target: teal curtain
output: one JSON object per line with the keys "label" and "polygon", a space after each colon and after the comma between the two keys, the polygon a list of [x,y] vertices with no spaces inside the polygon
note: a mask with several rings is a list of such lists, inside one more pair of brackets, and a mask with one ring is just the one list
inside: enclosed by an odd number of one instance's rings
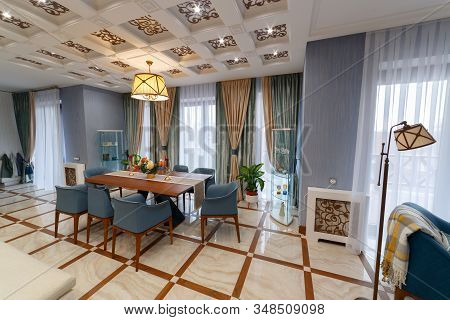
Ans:
{"label": "teal curtain", "polygon": [[228,183],[229,179],[230,171],[230,153],[231,147],[228,135],[227,128],[227,124],[224,105],[222,97],[222,91],[220,81],[216,85],[216,177],[217,183],[221,184]]}
{"label": "teal curtain", "polygon": [[22,148],[24,161],[21,173],[21,183],[26,183],[26,168],[31,165],[31,160],[33,156],[35,147],[36,125],[35,111],[34,94],[31,92],[24,92],[20,93],[12,93],[16,123]]}
{"label": "teal curtain", "polygon": [[125,117],[125,123],[126,135],[128,150],[129,154],[135,154],[139,153],[141,144],[142,134],[143,114],[144,102],[141,100],[133,99],[130,94],[123,94],[123,102]]}
{"label": "teal curtain", "polygon": [[[283,146],[291,151],[286,162],[289,161],[291,165],[291,169],[294,173],[293,204],[297,207],[298,203],[298,190],[299,186],[298,169],[296,163],[296,152],[298,124],[298,116],[300,107],[302,92],[302,76],[299,72],[294,74],[290,74],[271,77],[272,108],[273,124],[273,129],[289,128],[294,130],[293,132],[285,131],[278,133],[274,139],[274,145]],[[279,165],[284,167],[286,164],[280,163],[278,164],[274,163],[275,166]]]}
{"label": "teal curtain", "polygon": [[240,166],[244,165],[246,166],[254,164],[255,155],[254,152],[254,143],[256,131],[256,121],[255,117],[256,101],[256,79],[253,78],[251,81],[251,86],[249,99],[247,112],[244,126],[241,138],[238,157]]}
{"label": "teal curtain", "polygon": [[179,163],[179,154],[180,132],[180,119],[179,121],[180,113],[180,103],[179,90],[177,87],[174,100],[175,99],[172,113],[171,124],[169,133],[168,148],[168,155],[170,162],[171,169],[174,165]]}
{"label": "teal curtain", "polygon": [[13,93],[13,99],[15,118],[24,157],[25,161],[29,162],[33,156],[34,150],[35,128],[35,118],[34,101],[31,101],[30,97],[30,93],[26,92],[20,93]]}

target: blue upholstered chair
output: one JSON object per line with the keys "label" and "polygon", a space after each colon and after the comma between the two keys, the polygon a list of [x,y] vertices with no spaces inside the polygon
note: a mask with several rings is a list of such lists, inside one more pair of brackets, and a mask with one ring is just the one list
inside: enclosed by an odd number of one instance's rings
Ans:
{"label": "blue upholstered chair", "polygon": [[[84,172],[84,177],[87,178],[99,175],[104,175],[104,174],[112,172],[112,171],[106,168],[102,167],[93,167],[95,168],[86,169]],[[115,189],[111,189],[111,191],[115,191],[119,190],[121,198],[122,196],[122,187],[119,187]],[[94,187],[96,186],[90,183],[85,183],[90,187]]]}
{"label": "blue upholstered chair", "polygon": [[110,223],[112,223],[112,219],[114,215],[114,211],[111,204],[110,194],[108,188],[100,188],[88,187],[88,212],[87,229],[86,242],[89,243],[90,233],[90,227],[93,219],[98,219],[103,222],[104,232],[104,250],[107,250],[108,228]]}
{"label": "blue upholstered chair", "polygon": [[188,166],[182,165],[181,165],[178,164],[173,167],[173,171],[178,172],[183,172],[188,173],[189,171],[189,170]]}
{"label": "blue upholstered chair", "polygon": [[58,230],[59,218],[60,214],[66,214],[72,216],[74,220],[74,242],[77,243],[78,227],[80,215],[87,213],[88,205],[88,193],[87,186],[84,184],[80,185],[72,186],[68,187],[56,186],[57,200],[56,198],[55,221],[55,238],[58,234]]}
{"label": "blue upholstered chair", "polygon": [[173,241],[172,214],[170,205],[168,201],[165,201],[159,204],[153,205],[145,205],[145,198],[144,203],[127,199],[113,199],[112,202],[114,209],[112,248],[112,254],[115,255],[115,246],[117,230],[134,235],[136,239],[136,252],[135,257],[136,273],[138,270],[141,240],[142,236],[164,224],[169,223],[170,240],[172,245]]}
{"label": "blue upholstered chair", "polygon": [[238,185],[237,181],[222,185],[213,185],[209,187],[202,205],[201,214],[201,229],[202,243],[204,240],[204,228],[208,218],[233,218],[234,220],[237,234],[238,242],[240,242],[239,222],[238,218],[237,197]]}
{"label": "blue upholstered chair", "polygon": [[[395,295],[395,299],[404,299],[405,296],[410,296],[422,299],[430,299],[434,300],[441,299],[450,299],[450,252],[446,251],[435,239],[421,231],[417,231],[408,237],[409,248],[410,250],[408,268],[405,285],[400,288],[396,288]],[[404,203],[414,208],[420,212],[425,216],[438,228],[446,234],[450,234],[450,223],[447,222],[435,216],[430,212],[423,208],[413,203]]]}
{"label": "blue upholstered chair", "polygon": [[215,170],[210,168],[197,168],[193,170],[192,173],[205,174],[213,176],[207,180],[205,184],[205,192],[207,192],[208,188],[213,185],[215,184]]}

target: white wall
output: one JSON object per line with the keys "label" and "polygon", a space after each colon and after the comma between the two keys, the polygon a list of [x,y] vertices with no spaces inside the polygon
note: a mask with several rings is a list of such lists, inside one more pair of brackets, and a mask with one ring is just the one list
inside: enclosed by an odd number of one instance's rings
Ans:
{"label": "white wall", "polygon": [[[17,129],[14,112],[13,106],[12,93],[0,92],[0,157],[6,153],[10,158],[12,153],[15,159],[16,152],[19,152],[23,154]],[[17,170],[14,162],[14,176],[18,175],[17,174]],[[0,164],[1,166],[1,159]]]}

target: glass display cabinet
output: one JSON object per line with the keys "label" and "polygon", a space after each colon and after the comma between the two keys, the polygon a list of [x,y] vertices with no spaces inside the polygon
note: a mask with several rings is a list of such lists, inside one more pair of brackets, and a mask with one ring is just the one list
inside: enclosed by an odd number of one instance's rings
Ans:
{"label": "glass display cabinet", "polygon": [[121,169],[121,161],[126,157],[124,152],[123,139],[123,130],[98,130],[99,140],[99,155],[100,153],[102,167],[106,168],[112,171],[117,171]]}
{"label": "glass display cabinet", "polygon": [[272,162],[271,185],[271,217],[278,222],[284,225],[288,225],[292,223],[293,219],[292,213],[293,209],[294,175],[295,159],[295,146],[296,138],[294,129],[272,129]]}

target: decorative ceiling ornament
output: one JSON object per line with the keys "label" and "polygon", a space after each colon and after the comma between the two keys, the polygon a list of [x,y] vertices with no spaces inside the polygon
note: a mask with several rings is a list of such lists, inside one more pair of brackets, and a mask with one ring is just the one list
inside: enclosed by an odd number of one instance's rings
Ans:
{"label": "decorative ceiling ornament", "polygon": [[111,62],[111,63],[119,67],[124,68],[129,68],[130,66],[130,65],[120,61],[115,61]]}
{"label": "decorative ceiling ornament", "polygon": [[100,68],[96,66],[92,66],[88,67],[90,70],[93,70],[100,73],[104,73],[105,71],[105,70]]}
{"label": "decorative ceiling ornament", "polygon": [[49,1],[29,0],[29,1],[32,5],[36,7],[41,8],[49,14],[54,16],[58,16],[65,13],[69,12],[70,10],[66,7],[54,1]]}
{"label": "decorative ceiling ornament", "polygon": [[56,59],[62,60],[67,59],[63,56],[46,50],[40,49],[41,50],[37,50],[36,52],[49,56]]}
{"label": "decorative ceiling ornament", "polygon": [[101,29],[100,31],[92,33],[94,36],[98,37],[104,41],[108,42],[112,45],[118,45],[126,42],[125,40],[116,35],[105,29]]}
{"label": "decorative ceiling ornament", "polygon": [[140,100],[151,101],[164,101],[169,99],[167,87],[166,86],[164,77],[160,75],[151,72],[151,65],[154,63],[150,60],[146,62],[149,68],[148,73],[139,73],[134,76],[134,80],[131,95],[132,98]]}
{"label": "decorative ceiling ornament", "polygon": [[109,81],[106,80],[102,82],[104,82],[104,83],[109,85],[113,85],[115,84]]}
{"label": "decorative ceiling ornament", "polygon": [[134,81],[133,80],[133,79],[125,77],[123,77],[120,79],[130,82]]}
{"label": "decorative ceiling ornament", "polygon": [[242,0],[243,3],[246,9],[248,10],[252,7],[256,6],[260,7],[265,5],[267,3],[276,3],[282,1],[280,0]]}
{"label": "decorative ceiling ornament", "polygon": [[213,6],[210,0],[197,0],[193,1],[188,1],[177,5],[179,12],[185,16],[189,23],[194,24],[198,23],[202,20],[208,20],[212,19],[219,18],[219,15],[216,10]]}
{"label": "decorative ceiling ornament", "polygon": [[237,65],[241,64],[248,63],[248,59],[246,57],[242,57],[242,58],[226,60],[226,62],[230,65]]}
{"label": "decorative ceiling ornament", "polygon": [[81,77],[86,77],[84,75],[76,72],[70,71],[68,73]]}
{"label": "decorative ceiling ornament", "polygon": [[200,64],[202,65],[197,65],[197,69],[201,71],[208,70],[208,69],[212,69],[214,67],[210,64]]}
{"label": "decorative ceiling ornament", "polygon": [[219,38],[211,40],[208,40],[208,43],[215,49],[230,47],[237,46],[237,44],[233,37],[234,36],[226,36],[223,38]]}
{"label": "decorative ceiling ornament", "polygon": [[26,29],[31,27],[32,25],[32,24],[19,19],[12,16],[2,11],[0,11],[0,20],[5,21],[3,22],[9,23],[21,28],[22,29]]}
{"label": "decorative ceiling ornament", "polygon": [[260,41],[264,41],[270,38],[274,38],[283,37],[287,36],[287,29],[286,24],[281,24],[283,25],[278,25],[271,28],[265,28],[259,29],[254,31],[256,35],[257,40]]}
{"label": "decorative ceiling ornament", "polygon": [[174,75],[182,73],[182,71],[178,69],[171,69],[166,72],[171,73],[169,74]]}
{"label": "decorative ceiling ornament", "polygon": [[181,57],[193,54],[195,54],[195,53],[190,47],[186,46],[180,46],[182,47],[171,48],[170,50],[174,53]]}
{"label": "decorative ceiling ornament", "polygon": [[33,60],[21,57],[15,57],[16,59],[31,63],[37,65],[41,66],[44,65],[40,62]]}
{"label": "decorative ceiling ornament", "polygon": [[80,52],[84,53],[88,53],[93,50],[91,49],[90,49],[78,43],[74,43],[73,41],[65,41],[67,42],[61,43],[71,48],[78,50]]}
{"label": "decorative ceiling ornament", "polygon": [[164,27],[159,22],[148,15],[134,20],[129,21],[130,24],[137,27],[147,35],[152,36],[169,30]]}
{"label": "decorative ceiling ornament", "polygon": [[284,51],[276,53],[270,54],[264,54],[264,59],[268,61],[277,59],[284,58],[288,57],[288,51]]}

